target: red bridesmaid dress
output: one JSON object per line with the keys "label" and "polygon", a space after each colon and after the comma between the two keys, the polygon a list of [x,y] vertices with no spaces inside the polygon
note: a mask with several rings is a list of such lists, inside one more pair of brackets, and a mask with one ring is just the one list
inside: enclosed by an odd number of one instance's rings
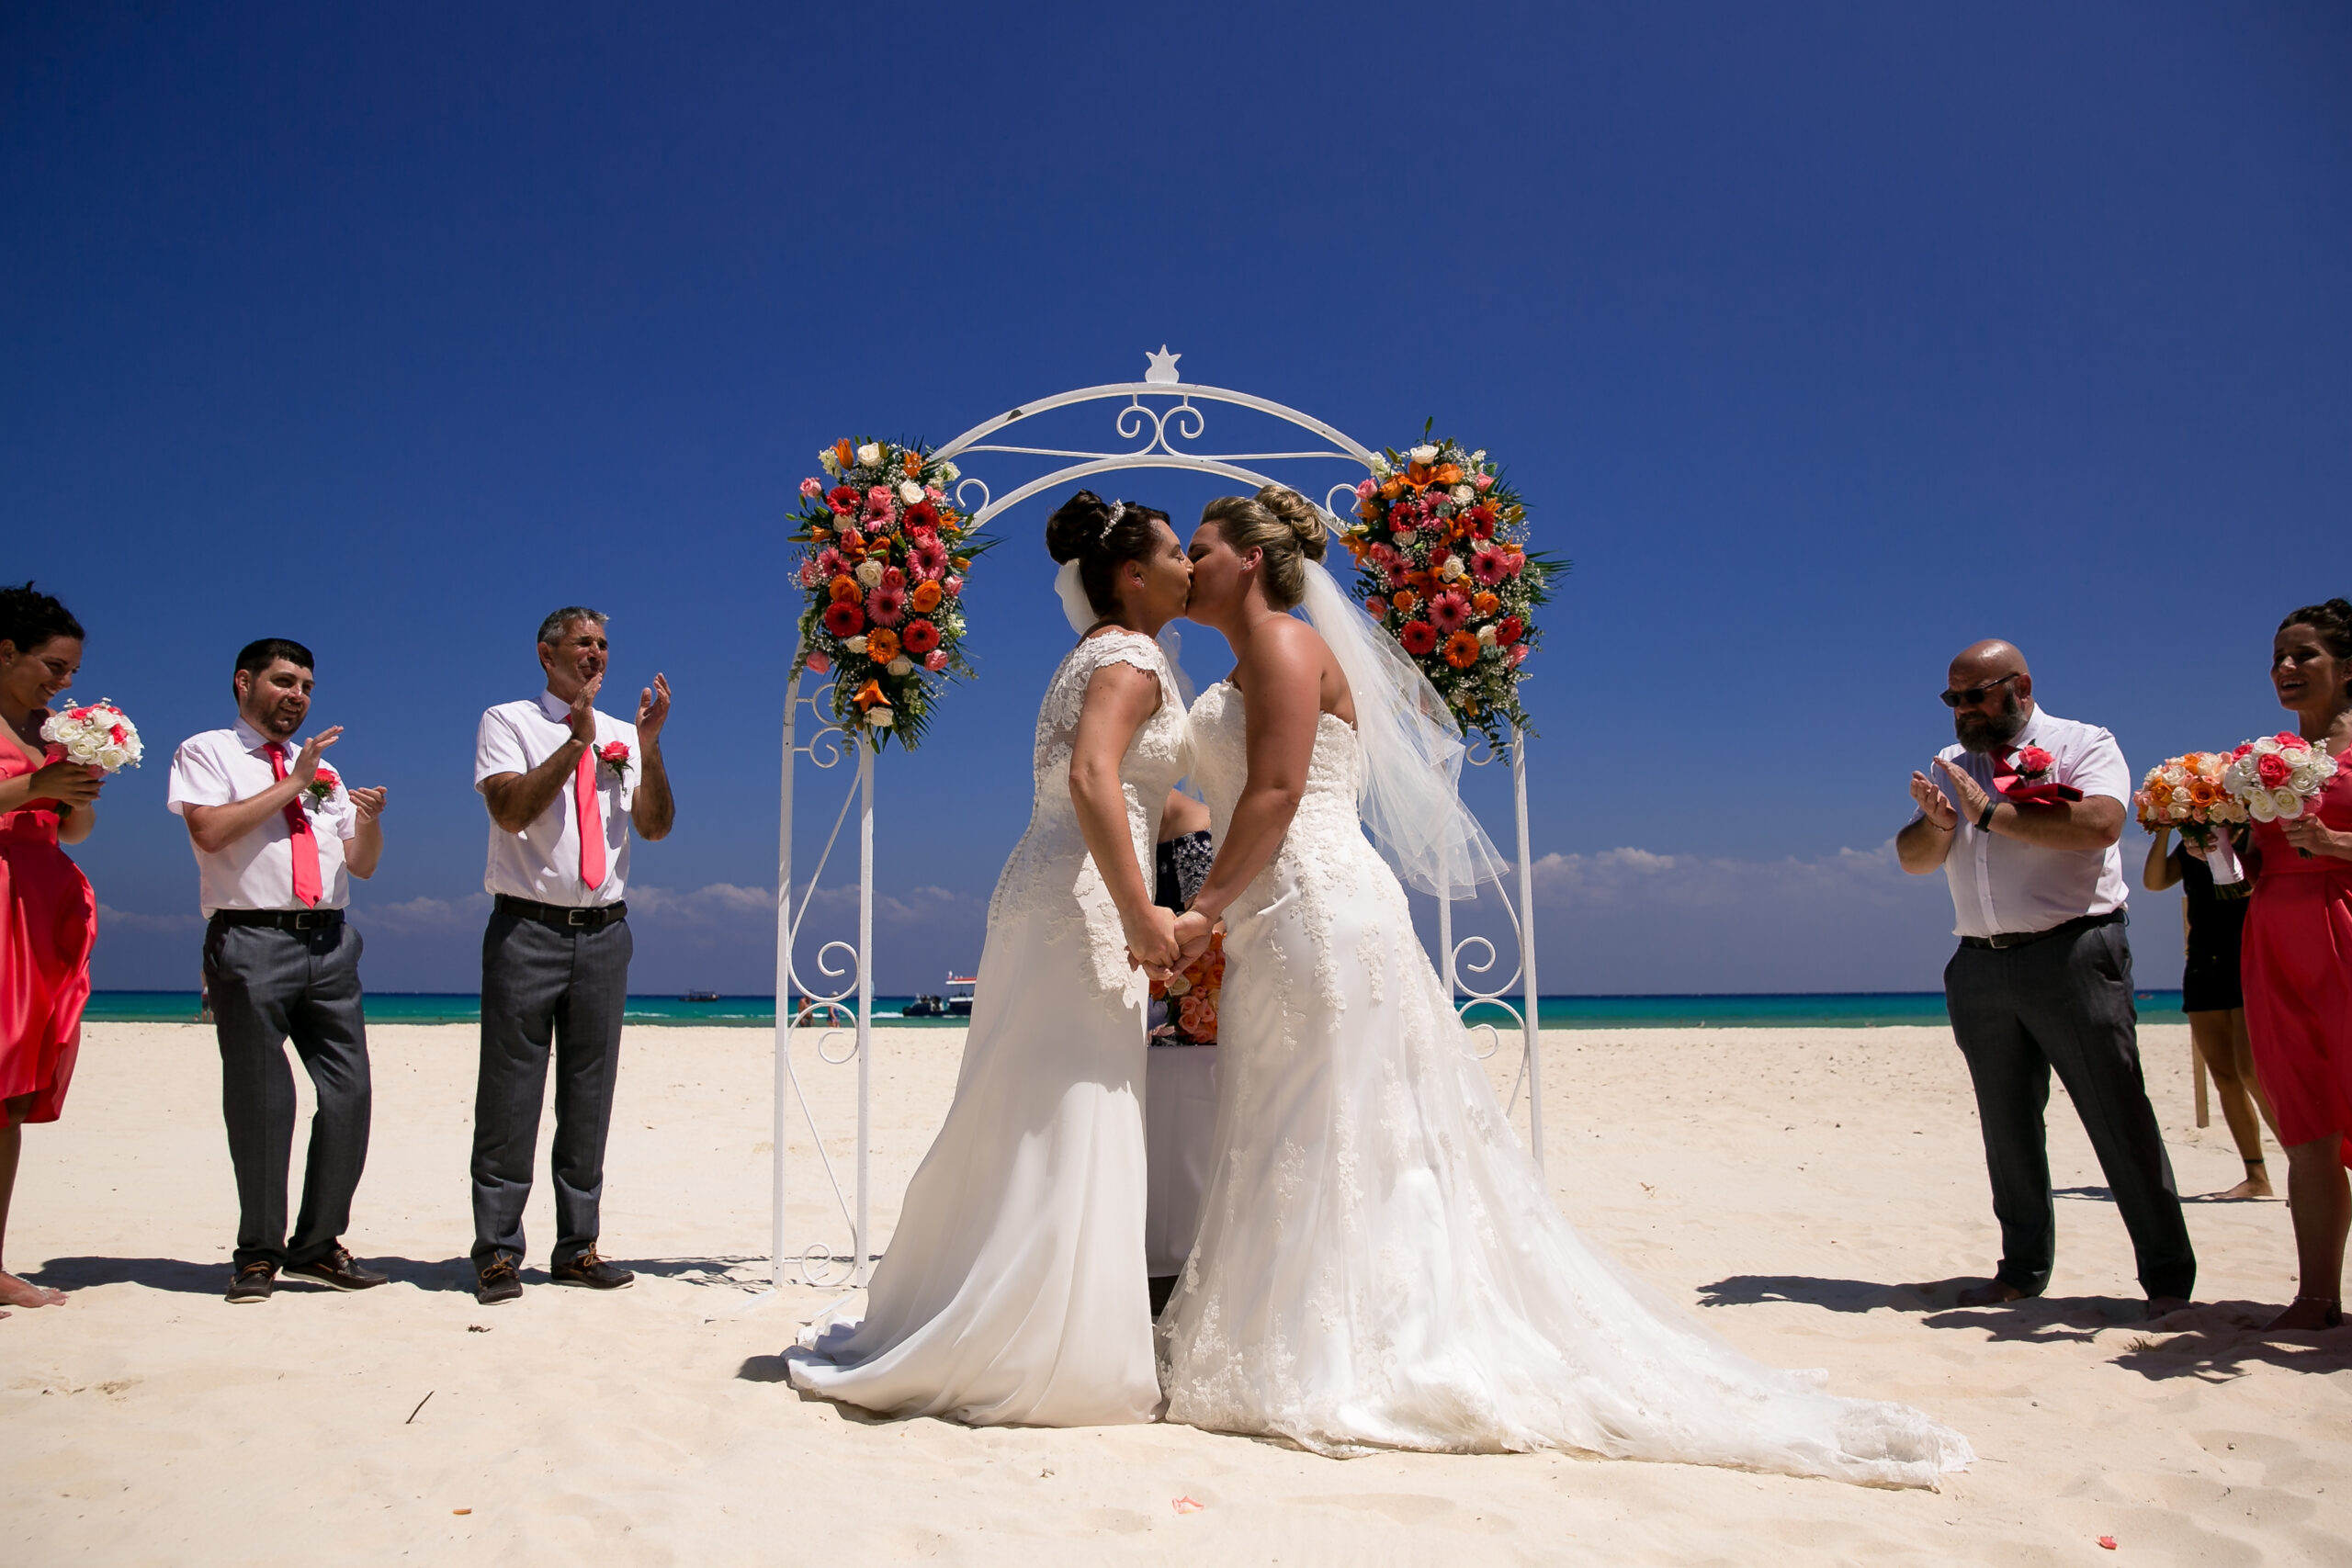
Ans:
{"label": "red bridesmaid dress", "polygon": [[[2281,1144],[2294,1146],[2341,1131],[2343,1163],[2352,1167],[2352,860],[2299,853],[2276,824],[2255,824],[2253,842],[2261,858],[2243,937],[2241,973],[2249,1035],[2258,1077],[2273,1103]],[[2336,831],[2352,831],[2352,751],[2347,753],[2318,799],[2320,821]]]}
{"label": "red bridesmaid dress", "polygon": [[[56,802],[42,802],[0,816],[0,1100],[33,1095],[28,1122],[51,1122],[59,1118],[78,1051],[82,1013],[91,989],[88,964],[96,932],[95,896],[81,871],[59,846]],[[23,776],[44,765],[29,758],[13,737],[0,734],[0,779]]]}

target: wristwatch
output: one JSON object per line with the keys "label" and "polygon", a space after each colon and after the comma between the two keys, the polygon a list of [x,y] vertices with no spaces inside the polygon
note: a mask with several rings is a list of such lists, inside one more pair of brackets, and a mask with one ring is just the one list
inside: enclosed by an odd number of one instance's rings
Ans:
{"label": "wristwatch", "polygon": [[1989,799],[1977,821],[1976,826],[1979,831],[1988,831],[1990,824],[2000,802],[1996,799]]}

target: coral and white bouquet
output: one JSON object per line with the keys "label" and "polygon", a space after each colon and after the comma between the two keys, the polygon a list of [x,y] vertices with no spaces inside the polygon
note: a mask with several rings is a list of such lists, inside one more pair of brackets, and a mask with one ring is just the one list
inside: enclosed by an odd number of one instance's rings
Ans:
{"label": "coral and white bouquet", "polygon": [[1448,703],[1464,730],[1481,729],[1499,744],[1507,726],[1528,727],[1518,693],[1522,663],[1541,640],[1532,613],[1548,599],[1547,578],[1566,564],[1525,551],[1526,520],[1521,499],[1483,451],[1466,451],[1449,438],[1385,454],[1357,490],[1357,522],[1340,536],[1353,558],[1365,609],[1413,658]]}
{"label": "coral and white bouquet", "polygon": [[2139,823],[2151,833],[2169,828],[2206,853],[2217,888],[2241,884],[2245,878],[2233,852],[2230,829],[2246,823],[2249,815],[2246,806],[2224,787],[2224,774],[2233,759],[2230,752],[2191,752],[2168,759],[2148,770],[2134,797]]}
{"label": "coral and white bouquet", "polygon": [[[2326,750],[2291,733],[2283,732],[2240,744],[2228,756],[2221,784],[2255,822],[2298,819],[2332,780],[2340,763]],[[2309,851],[2297,852],[2308,858]]]}
{"label": "coral and white bouquet", "polygon": [[844,439],[819,454],[831,485],[813,477],[801,481],[798,542],[806,547],[797,576],[809,597],[800,622],[800,652],[794,668],[833,677],[835,713],[858,723],[877,750],[891,734],[908,750],[916,745],[944,678],[971,671],[959,651],[967,628],[961,596],[972,560],[993,542],[976,535],[950,500],[959,474],[954,463],[937,461],[920,446]]}
{"label": "coral and white bouquet", "polygon": [[135,727],[123,712],[106,698],[95,703],[72,706],[50,716],[40,730],[54,759],[84,764],[107,775],[141,762],[143,749]]}
{"label": "coral and white bouquet", "polygon": [[1226,967],[1222,931],[1212,935],[1209,946],[1184,968],[1163,981],[1150,983],[1151,998],[1167,1002],[1167,1018],[1151,1032],[1155,1038],[1167,1038],[1187,1045],[1214,1044],[1217,1040],[1219,998]]}

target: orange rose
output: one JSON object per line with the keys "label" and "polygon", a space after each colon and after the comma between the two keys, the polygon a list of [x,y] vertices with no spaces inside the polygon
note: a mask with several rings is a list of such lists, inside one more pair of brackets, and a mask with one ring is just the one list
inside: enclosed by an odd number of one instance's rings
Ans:
{"label": "orange rose", "polygon": [[1443,656],[1448,663],[1456,669],[1467,669],[1476,662],[1480,652],[1480,645],[1476,637],[1465,630],[1457,630],[1449,637],[1444,646]]}
{"label": "orange rose", "polygon": [[835,458],[841,468],[847,469],[854,467],[854,448],[851,440],[844,438],[838,441],[833,449]]}
{"label": "orange rose", "polygon": [[867,633],[867,656],[876,662],[887,664],[898,656],[900,650],[900,641],[898,634],[890,629],[877,627]]}
{"label": "orange rose", "polygon": [[1398,589],[1392,597],[1391,604],[1399,615],[1408,615],[1418,602],[1418,596],[1411,589]]}
{"label": "orange rose", "polygon": [[926,581],[916,583],[910,595],[910,605],[917,614],[928,614],[936,609],[943,596],[941,587],[934,581]]}
{"label": "orange rose", "polygon": [[1474,596],[1472,602],[1474,612],[1482,616],[1493,615],[1498,609],[1500,603],[1498,596],[1488,592],[1480,592]]}
{"label": "orange rose", "polygon": [[1403,480],[1392,476],[1380,486],[1379,493],[1384,499],[1394,500],[1401,493],[1403,487]]}
{"label": "orange rose", "polygon": [[830,600],[836,603],[848,602],[863,603],[864,592],[854,578],[844,574],[833,578],[829,586]]}
{"label": "orange rose", "polygon": [[869,679],[857,692],[852,701],[863,714],[876,705],[888,706],[888,703],[876,680]]}

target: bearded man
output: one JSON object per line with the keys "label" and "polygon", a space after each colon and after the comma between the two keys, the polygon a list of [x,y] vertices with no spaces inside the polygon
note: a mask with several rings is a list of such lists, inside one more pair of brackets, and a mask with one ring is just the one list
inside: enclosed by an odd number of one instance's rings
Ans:
{"label": "bearded man", "polygon": [[2125,760],[2110,732],[2041,711],[2025,656],[2007,641],[1974,643],[1952,660],[1941,699],[1952,711],[1957,739],[1909,783],[1918,812],[1895,839],[1900,863],[1912,874],[1946,872],[1961,944],[1944,972],[1948,1012],[1974,1088],[2004,1254],[1992,1281],[1962,1292],[1962,1305],[1992,1305],[2043,1293],[2054,1265],[2055,1215],[2043,1118],[2053,1067],[2076,1108],[2132,1239],[2151,1317],[2187,1306],[2196,1268],[2165,1146],[2145,1090],[2138,1048],[2120,838],[2132,785]]}

